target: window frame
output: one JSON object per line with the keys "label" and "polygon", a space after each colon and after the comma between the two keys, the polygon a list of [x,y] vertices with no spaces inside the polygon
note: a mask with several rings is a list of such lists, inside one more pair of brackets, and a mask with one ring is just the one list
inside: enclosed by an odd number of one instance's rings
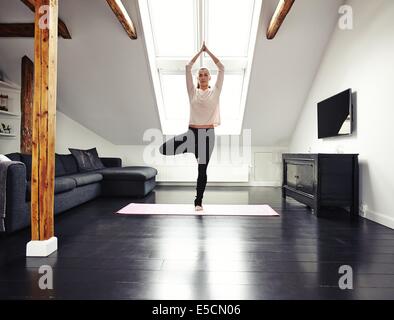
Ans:
{"label": "window frame", "polygon": [[[161,74],[168,74],[185,75],[185,67],[192,57],[187,57],[181,56],[177,57],[161,56],[157,55],[157,45],[153,31],[153,24],[149,10],[149,4],[150,0],[138,0],[138,4],[144,31],[145,43],[147,51],[154,91],[162,130],[163,134],[173,135],[186,131],[188,124],[179,125],[180,119],[168,119],[164,101],[163,84]],[[221,125],[214,129],[218,135],[227,134],[236,135],[240,135],[244,116],[254,52],[255,48],[261,8],[262,4],[262,0],[253,0],[250,28],[247,52],[246,56],[217,56],[225,66],[225,74],[243,74],[239,110],[236,121],[221,117]],[[194,17],[197,11],[197,18],[194,19],[194,30],[198,32],[194,38],[196,53],[199,49],[199,45],[204,37],[209,42],[208,24],[209,20],[208,15],[209,0],[189,0],[193,2]],[[206,53],[199,57],[192,69],[194,83],[196,80],[195,75],[200,67],[204,65],[210,69],[213,75],[216,74],[217,67]],[[223,126],[223,120],[231,124],[227,126]],[[185,81],[185,91],[186,89],[186,79]]]}

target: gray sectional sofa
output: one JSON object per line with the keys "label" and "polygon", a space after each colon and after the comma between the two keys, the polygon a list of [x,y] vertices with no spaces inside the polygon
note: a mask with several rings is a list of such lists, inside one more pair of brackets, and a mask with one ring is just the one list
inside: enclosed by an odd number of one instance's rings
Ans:
{"label": "gray sectional sofa", "polygon": [[[66,155],[56,154],[55,161],[55,186],[54,213],[58,214],[102,195],[103,196],[144,197],[153,190],[156,184],[157,169],[146,166],[140,166],[122,167],[122,162],[120,158],[100,158],[101,161],[105,168],[86,172],[79,172],[78,163],[72,154]],[[6,155],[13,162],[8,167],[6,185],[6,212],[4,220],[7,233],[22,229],[30,225],[31,176],[31,165],[32,161],[31,156],[18,153],[14,153]]]}

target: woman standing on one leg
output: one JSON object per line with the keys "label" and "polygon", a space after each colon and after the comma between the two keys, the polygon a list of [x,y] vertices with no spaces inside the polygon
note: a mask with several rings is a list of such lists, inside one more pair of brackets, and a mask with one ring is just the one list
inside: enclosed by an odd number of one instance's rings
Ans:
{"label": "woman standing on one leg", "polygon": [[[196,189],[197,193],[194,203],[196,210],[202,210],[202,201],[207,181],[207,168],[213,149],[215,141],[215,133],[214,128],[220,124],[220,116],[219,103],[224,77],[224,65],[209,51],[204,42],[202,47],[199,51],[186,66],[186,82],[190,105],[190,112],[189,127],[188,131],[164,143],[160,148],[161,153],[167,155],[171,155],[189,152],[194,153],[198,163],[198,176]],[[191,70],[193,65],[202,52],[207,52],[218,68],[218,73],[216,83],[212,89],[209,85],[211,77],[208,68],[200,68],[198,73],[197,88],[194,84]]]}

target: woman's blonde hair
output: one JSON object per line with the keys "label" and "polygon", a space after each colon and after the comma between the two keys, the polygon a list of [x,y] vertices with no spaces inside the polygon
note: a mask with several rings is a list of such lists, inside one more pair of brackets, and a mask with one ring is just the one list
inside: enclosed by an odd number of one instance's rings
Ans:
{"label": "woman's blonde hair", "polygon": [[[201,68],[200,68],[197,74],[197,89],[200,89],[199,76],[199,74],[201,70],[207,70],[210,76],[210,70],[208,68],[204,67],[203,67]],[[209,85],[208,88],[211,88]]]}

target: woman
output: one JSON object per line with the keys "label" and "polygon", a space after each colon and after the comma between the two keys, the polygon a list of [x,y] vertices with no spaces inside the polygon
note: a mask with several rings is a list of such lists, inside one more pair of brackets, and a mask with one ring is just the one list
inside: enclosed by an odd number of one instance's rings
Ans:
{"label": "woman", "polygon": [[[224,65],[209,51],[204,42],[200,50],[186,66],[186,82],[190,105],[190,115],[188,131],[169,140],[160,147],[160,152],[165,155],[172,155],[190,152],[194,154],[198,162],[197,194],[194,201],[195,211],[203,210],[202,201],[207,181],[207,168],[213,149],[215,142],[215,127],[220,125],[220,119],[219,100],[224,78]],[[212,89],[209,85],[211,78],[208,68],[200,68],[198,74],[197,83],[197,87],[194,86],[191,70],[194,63],[203,52],[206,52],[212,59],[218,68],[218,73],[216,83]]]}

